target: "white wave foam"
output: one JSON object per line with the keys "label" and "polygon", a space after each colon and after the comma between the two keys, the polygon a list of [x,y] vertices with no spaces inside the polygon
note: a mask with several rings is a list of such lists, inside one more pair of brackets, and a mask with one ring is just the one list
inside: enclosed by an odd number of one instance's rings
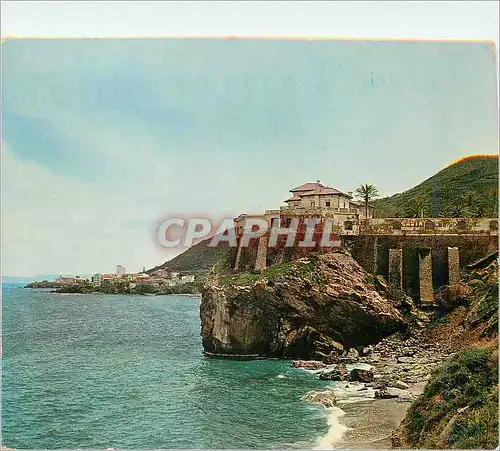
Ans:
{"label": "white wave foam", "polygon": [[327,434],[319,439],[317,443],[313,449],[319,450],[334,449],[334,444],[342,439],[345,432],[350,429],[346,426],[340,423],[340,418],[346,413],[338,407],[332,407],[327,409],[328,411],[328,424],[329,428]]}

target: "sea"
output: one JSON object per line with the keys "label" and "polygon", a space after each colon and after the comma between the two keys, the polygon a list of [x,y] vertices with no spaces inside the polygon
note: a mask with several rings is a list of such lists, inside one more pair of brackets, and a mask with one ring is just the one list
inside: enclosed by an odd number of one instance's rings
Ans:
{"label": "sea", "polygon": [[173,295],[163,296],[81,294],[57,294],[43,289],[25,289],[22,284],[5,284],[2,293],[2,446],[18,449],[104,449],[243,448],[248,449],[329,448],[342,436],[343,427],[337,419],[343,412],[337,408],[329,409],[302,401],[300,397],[312,390],[323,390],[333,384],[301,369],[292,368],[289,360],[234,361],[204,357],[200,334],[199,297]]}

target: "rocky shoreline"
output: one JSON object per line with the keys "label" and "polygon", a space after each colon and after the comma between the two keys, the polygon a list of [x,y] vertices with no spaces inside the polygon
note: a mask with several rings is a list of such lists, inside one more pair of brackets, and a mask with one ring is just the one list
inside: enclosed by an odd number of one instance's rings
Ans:
{"label": "rocky shoreline", "polygon": [[[462,274],[460,283],[440,289],[436,294],[436,308],[418,309],[407,294],[388,285],[382,277],[367,274],[348,252],[339,251],[323,255],[313,255],[273,266],[259,273],[213,274],[203,289],[200,311],[204,352],[214,357],[293,359],[292,366],[332,383],[324,389],[303,394],[303,401],[323,405],[328,410],[330,431],[318,446],[322,449],[364,447],[433,448],[448,440],[470,449],[469,445],[490,446],[498,426],[495,401],[498,397],[498,378],[493,363],[499,361],[493,351],[498,352],[498,261],[490,259]],[[456,383],[453,391],[443,382],[443,374],[453,368]],[[479,418],[480,426],[466,434],[462,431]],[[457,427],[452,426],[458,417],[463,419]]]}
{"label": "rocky shoreline", "polygon": [[426,344],[424,339],[425,329],[413,330],[410,337],[400,334],[394,334],[375,345],[366,347],[360,352],[352,348],[339,357],[338,362],[328,365],[321,361],[297,360],[292,362],[293,367],[302,369],[321,379],[335,382],[332,386],[324,390],[309,392],[301,398],[306,402],[320,404],[329,410],[336,408],[342,409],[343,415],[335,414],[344,432],[331,443],[322,442],[321,447],[340,448],[391,448],[391,436],[403,419],[412,402],[421,394],[434,369],[444,361],[450,357],[451,353],[440,350],[437,346]]}
{"label": "rocky shoreline", "polygon": [[132,295],[157,296],[170,295],[193,296],[202,297],[197,285],[192,283],[180,284],[175,287],[167,287],[144,290],[139,286],[134,288],[110,286],[94,286],[90,284],[73,284],[62,286],[60,284],[51,282],[35,282],[27,285],[23,288],[30,289],[41,289],[46,290],[51,293],[64,294],[78,294],[105,295]]}

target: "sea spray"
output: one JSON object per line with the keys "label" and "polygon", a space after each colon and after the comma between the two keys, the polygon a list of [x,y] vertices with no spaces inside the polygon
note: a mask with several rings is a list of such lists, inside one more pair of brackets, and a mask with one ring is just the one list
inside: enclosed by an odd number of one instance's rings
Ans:
{"label": "sea spray", "polygon": [[326,436],[320,437],[317,443],[312,449],[334,449],[334,444],[342,439],[344,435],[349,429],[349,428],[341,423],[340,419],[345,413],[343,410],[337,407],[331,407],[327,409],[328,411],[328,430]]}

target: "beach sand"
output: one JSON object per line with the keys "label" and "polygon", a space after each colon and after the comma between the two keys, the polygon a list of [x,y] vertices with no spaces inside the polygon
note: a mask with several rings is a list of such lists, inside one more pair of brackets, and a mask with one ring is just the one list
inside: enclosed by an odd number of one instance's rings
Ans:
{"label": "beach sand", "polygon": [[[391,449],[391,436],[394,430],[398,428],[411,404],[410,402],[397,402],[396,398],[388,399],[367,399],[350,402],[348,398],[343,401],[339,402],[338,406],[342,412],[336,411],[332,423],[337,423],[337,427],[330,427],[338,433],[330,433],[330,439],[327,444],[326,436],[322,441],[323,449]],[[425,386],[425,381],[413,385],[409,390],[413,393],[418,394],[422,392]]]}
{"label": "beach sand", "polygon": [[384,399],[380,400],[370,400],[348,404],[339,407],[346,413],[339,418],[340,422],[349,428],[342,437],[341,440],[335,442],[333,447],[344,449],[368,449],[391,448],[391,434],[399,425],[405,416],[410,404],[398,402],[394,399]]}

